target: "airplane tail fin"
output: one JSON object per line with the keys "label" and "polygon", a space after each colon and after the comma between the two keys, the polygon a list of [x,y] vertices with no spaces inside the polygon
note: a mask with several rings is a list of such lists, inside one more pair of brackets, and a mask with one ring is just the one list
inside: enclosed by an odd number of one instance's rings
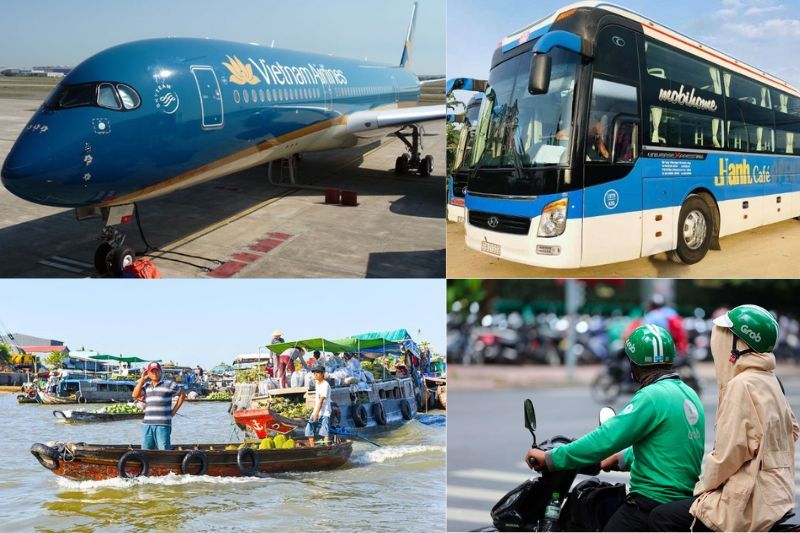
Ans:
{"label": "airplane tail fin", "polygon": [[400,66],[407,69],[411,69],[411,54],[414,42],[414,36],[418,3],[417,1],[413,4],[411,20],[408,29],[407,36],[405,41],[400,63]]}

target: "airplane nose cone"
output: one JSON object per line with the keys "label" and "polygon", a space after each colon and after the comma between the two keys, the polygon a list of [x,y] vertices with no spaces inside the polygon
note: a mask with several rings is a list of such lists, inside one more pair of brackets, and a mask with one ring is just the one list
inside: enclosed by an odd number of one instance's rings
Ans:
{"label": "airplane nose cone", "polygon": [[60,207],[73,206],[85,199],[75,195],[84,195],[85,191],[70,185],[81,170],[79,156],[71,156],[75,149],[73,143],[61,144],[55,139],[27,127],[17,140],[6,158],[0,171],[0,180],[5,188],[15,195],[25,200],[40,204]]}
{"label": "airplane nose cone", "polygon": [[32,144],[20,138],[15,144],[5,160],[0,175],[0,179],[4,187],[17,196],[30,201],[39,202],[43,175],[47,174],[47,162],[41,153],[37,154],[34,150]]}

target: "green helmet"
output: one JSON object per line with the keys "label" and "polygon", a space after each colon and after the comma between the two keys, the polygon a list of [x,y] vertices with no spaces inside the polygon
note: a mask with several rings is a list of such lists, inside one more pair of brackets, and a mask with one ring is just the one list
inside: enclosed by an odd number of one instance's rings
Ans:
{"label": "green helmet", "polygon": [[729,328],[734,335],[742,340],[756,352],[761,353],[771,353],[777,343],[778,333],[778,324],[774,317],[765,309],[755,305],[748,304],[736,307],[727,313],[716,318],[714,324],[722,327]]}
{"label": "green helmet", "polygon": [[637,365],[644,366],[660,364],[672,364],[675,358],[675,347],[673,338],[664,328],[650,323],[637,328],[630,335],[625,343],[625,352],[631,361]]}

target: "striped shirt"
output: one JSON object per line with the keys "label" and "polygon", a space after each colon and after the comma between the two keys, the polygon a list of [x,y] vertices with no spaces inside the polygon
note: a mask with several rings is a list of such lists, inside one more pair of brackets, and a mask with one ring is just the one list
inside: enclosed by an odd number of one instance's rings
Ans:
{"label": "striped shirt", "polygon": [[145,415],[143,420],[143,424],[157,425],[171,425],[172,415],[172,399],[174,395],[180,391],[180,386],[172,380],[163,379],[153,388],[152,381],[148,380],[142,387],[142,391],[145,395]]}

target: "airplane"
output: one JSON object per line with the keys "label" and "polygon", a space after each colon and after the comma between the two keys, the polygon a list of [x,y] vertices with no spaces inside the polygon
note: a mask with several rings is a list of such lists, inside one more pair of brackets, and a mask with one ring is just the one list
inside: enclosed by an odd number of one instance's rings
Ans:
{"label": "airplane", "polygon": [[410,70],[417,10],[415,2],[400,62],[395,66],[221,40],[190,38],[160,38],[131,42],[109,48],[83,61],[62,80],[28,122],[6,158],[0,175],[3,185],[16,196],[41,205],[75,208],[78,220],[101,217],[104,225],[93,263],[100,274],[118,275],[137,258],[118,226],[134,219],[136,203],[269,162],[287,159],[293,179],[297,154],[366,144],[390,133],[399,137],[408,149],[396,159],[395,172],[415,171],[427,177],[433,169],[433,156],[421,156],[422,123],[446,118],[445,105],[417,106],[421,82]]}

